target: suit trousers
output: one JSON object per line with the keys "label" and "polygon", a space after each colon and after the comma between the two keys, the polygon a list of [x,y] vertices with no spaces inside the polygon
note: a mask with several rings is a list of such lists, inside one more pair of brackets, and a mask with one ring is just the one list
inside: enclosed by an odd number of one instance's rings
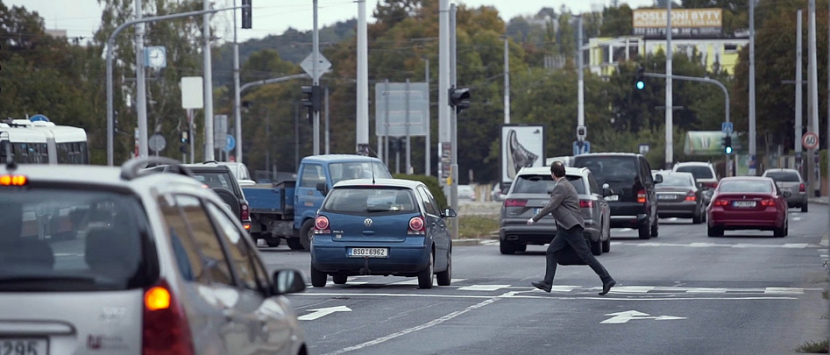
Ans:
{"label": "suit trousers", "polygon": [[557,265],[557,260],[555,252],[564,248],[569,244],[576,253],[600,278],[604,285],[613,279],[608,272],[599,262],[590,251],[586,240],[583,234],[583,227],[576,225],[570,229],[558,228],[555,237],[547,249],[546,258],[546,271],[544,280],[548,285],[552,285],[556,271]]}

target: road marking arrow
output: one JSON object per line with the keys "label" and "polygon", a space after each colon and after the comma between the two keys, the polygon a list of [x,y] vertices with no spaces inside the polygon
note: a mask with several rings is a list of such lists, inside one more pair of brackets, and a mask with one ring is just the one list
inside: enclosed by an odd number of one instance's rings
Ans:
{"label": "road marking arrow", "polygon": [[335,307],[324,308],[316,309],[310,309],[311,313],[298,317],[298,320],[308,321],[315,320],[328,315],[332,314],[336,312],[349,312],[353,310],[345,306],[337,306]]}
{"label": "road marking arrow", "polygon": [[613,317],[601,322],[601,324],[621,324],[626,323],[631,320],[645,319],[662,320],[678,320],[687,319],[686,317],[668,316],[665,315],[661,316],[651,316],[648,314],[634,310],[627,311],[608,314],[605,315]]}

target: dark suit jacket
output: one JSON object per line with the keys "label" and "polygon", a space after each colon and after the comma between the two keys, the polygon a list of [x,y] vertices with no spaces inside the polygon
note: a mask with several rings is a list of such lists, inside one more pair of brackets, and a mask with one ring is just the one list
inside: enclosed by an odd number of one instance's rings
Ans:
{"label": "dark suit jacket", "polygon": [[554,188],[549,201],[547,205],[538,213],[532,217],[534,221],[537,221],[547,214],[552,214],[558,225],[565,229],[570,229],[577,225],[584,228],[584,220],[579,205],[579,199],[576,190],[570,182],[564,177]]}

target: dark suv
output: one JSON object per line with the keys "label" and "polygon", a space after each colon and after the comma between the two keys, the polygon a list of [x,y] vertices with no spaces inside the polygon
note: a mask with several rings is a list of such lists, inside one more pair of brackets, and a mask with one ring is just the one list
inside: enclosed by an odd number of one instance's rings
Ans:
{"label": "dark suv", "polygon": [[655,184],[662,182],[662,175],[658,174],[652,177],[651,168],[644,156],[630,153],[597,153],[574,156],[572,166],[588,168],[592,172],[597,183],[602,186],[604,196],[610,207],[610,223],[612,228],[633,228],[638,230],[640,239],[647,239],[658,236],[657,197],[655,191]]}

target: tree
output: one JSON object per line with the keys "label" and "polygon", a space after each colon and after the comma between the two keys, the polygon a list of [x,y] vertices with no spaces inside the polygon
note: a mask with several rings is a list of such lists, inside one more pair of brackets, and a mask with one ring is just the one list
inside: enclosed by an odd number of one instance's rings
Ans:
{"label": "tree", "polygon": [[633,16],[633,12],[628,4],[623,4],[617,7],[605,7],[602,14],[602,24],[600,28],[600,36],[607,37],[618,37],[631,35],[633,31],[632,22]]}

